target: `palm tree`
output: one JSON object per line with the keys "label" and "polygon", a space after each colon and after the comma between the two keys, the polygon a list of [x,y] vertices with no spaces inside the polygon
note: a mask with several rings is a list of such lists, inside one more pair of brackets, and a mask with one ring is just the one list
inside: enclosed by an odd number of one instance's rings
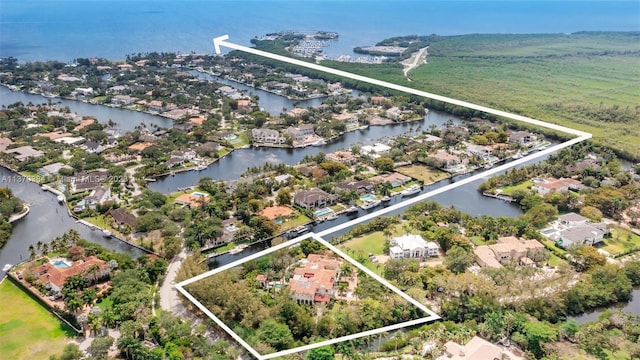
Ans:
{"label": "palm tree", "polygon": [[29,256],[32,261],[34,259],[36,255],[36,251],[33,244],[31,246],[30,244],[28,248],[29,254]]}

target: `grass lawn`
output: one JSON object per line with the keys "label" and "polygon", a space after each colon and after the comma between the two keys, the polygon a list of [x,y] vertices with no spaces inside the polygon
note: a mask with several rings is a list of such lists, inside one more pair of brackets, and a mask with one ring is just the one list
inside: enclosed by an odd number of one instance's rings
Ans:
{"label": "grass lawn", "polygon": [[516,185],[501,187],[502,193],[503,194],[511,196],[517,190],[528,191],[529,187],[533,185],[533,181],[529,180],[528,180],[524,182]]}
{"label": "grass lawn", "polygon": [[295,227],[309,223],[311,220],[306,216],[301,213],[298,213],[296,217],[285,222],[281,224],[280,224],[282,232],[283,231],[284,231],[295,228]]}
{"label": "grass lawn", "polygon": [[435,169],[427,166],[419,165],[411,165],[397,168],[394,170],[400,173],[421,181],[425,184],[432,183],[449,177],[449,174],[438,169]]}
{"label": "grass lawn", "polygon": [[480,246],[493,244],[496,242],[494,241],[487,241],[483,239],[485,238],[478,236],[474,236],[470,238],[473,243],[477,246]]}
{"label": "grass lawn", "polygon": [[568,263],[563,259],[559,257],[552,253],[550,253],[550,256],[548,260],[548,264],[551,266],[558,267],[558,266],[567,265]]}
{"label": "grass lawn", "polygon": [[349,255],[355,258],[358,255],[362,255],[366,257],[370,252],[376,255],[384,255],[384,244],[385,238],[382,232],[378,231],[365,236],[352,239],[341,244],[338,247]]}
{"label": "grass lawn", "polygon": [[604,239],[605,246],[601,248],[613,255],[621,253],[629,249],[636,247],[640,247],[640,236],[637,235],[626,229],[622,228],[612,228],[611,231],[611,236]]}
{"label": "grass lawn", "polygon": [[4,280],[0,286],[0,335],[0,354],[3,359],[45,359],[54,354],[60,354],[67,343],[68,337],[74,336],[74,332],[52,315],[43,307],[9,280]]}

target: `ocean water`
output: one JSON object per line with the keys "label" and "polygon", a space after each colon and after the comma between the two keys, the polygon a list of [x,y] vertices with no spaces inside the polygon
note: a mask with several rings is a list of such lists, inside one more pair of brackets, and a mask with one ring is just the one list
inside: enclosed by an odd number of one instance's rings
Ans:
{"label": "ocean water", "polygon": [[0,57],[16,56],[20,61],[51,60],[69,61],[76,58],[97,56],[112,59],[122,59],[128,54],[153,51],[190,52],[212,52],[211,38],[224,34],[230,34],[230,41],[246,45],[255,36],[282,30],[322,30],[339,32],[341,38],[326,51],[331,56],[350,54],[353,47],[371,45],[386,37],[411,34],[432,34],[449,35],[475,33],[566,33],[580,31],[621,30],[640,30],[640,1],[590,1],[572,0],[522,1],[514,0],[492,1],[468,0],[464,1],[374,0],[165,0],[1,0],[0,5]]}

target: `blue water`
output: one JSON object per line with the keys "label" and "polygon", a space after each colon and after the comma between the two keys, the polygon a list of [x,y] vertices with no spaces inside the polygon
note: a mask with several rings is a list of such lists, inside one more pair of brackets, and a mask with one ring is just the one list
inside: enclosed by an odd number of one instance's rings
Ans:
{"label": "blue water", "polygon": [[360,199],[364,201],[371,200],[375,200],[375,196],[371,194],[366,194],[360,197]]}
{"label": "blue water", "polygon": [[53,265],[54,267],[59,268],[67,268],[71,266],[64,261],[62,260],[58,260],[53,263]]}
{"label": "blue water", "polygon": [[141,1],[117,0],[1,0],[0,5],[0,57],[15,56],[21,61],[46,60],[52,59],[67,61],[80,57],[104,57],[110,59],[122,59],[128,54],[153,51],[190,52],[212,52],[212,37],[224,34],[230,34],[230,41],[247,45],[254,36],[281,30],[323,30],[340,32],[340,39],[326,51],[331,56],[350,54],[354,46],[371,45],[386,37],[409,34],[523,33],[564,33],[589,30],[640,30],[640,1],[519,1],[515,0],[491,1],[430,1],[408,0],[391,1],[359,0],[355,1],[337,0],[230,0],[222,1],[186,0],[145,0]]}
{"label": "blue water", "polygon": [[328,208],[324,208],[324,209],[319,210],[315,212],[315,214],[317,217],[325,215],[332,213],[334,211]]}

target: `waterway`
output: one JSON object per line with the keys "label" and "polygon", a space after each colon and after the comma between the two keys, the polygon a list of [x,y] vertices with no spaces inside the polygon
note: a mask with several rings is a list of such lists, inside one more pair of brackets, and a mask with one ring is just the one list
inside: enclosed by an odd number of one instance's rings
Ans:
{"label": "waterway", "polygon": [[[0,268],[7,264],[16,264],[29,258],[28,246],[34,245],[39,241],[47,243],[71,229],[77,230],[81,237],[111,250],[137,257],[145,253],[140,250],[116,239],[103,237],[101,231],[92,231],[87,226],[77,223],[75,219],[69,216],[64,205],[59,204],[56,197],[53,193],[41,190],[39,185],[28,181],[24,178],[0,166],[0,186],[10,188],[15,195],[30,206],[29,214],[15,223],[11,236],[0,252]],[[0,278],[4,277],[4,271],[0,270]]]}
{"label": "waterway", "polygon": [[587,322],[596,321],[600,315],[604,312],[608,310],[622,310],[626,312],[630,312],[636,315],[640,316],[640,287],[635,287],[632,291],[632,297],[630,301],[626,303],[620,303],[604,308],[599,309],[592,311],[587,312],[578,316],[571,317],[579,324],[582,324]]}

